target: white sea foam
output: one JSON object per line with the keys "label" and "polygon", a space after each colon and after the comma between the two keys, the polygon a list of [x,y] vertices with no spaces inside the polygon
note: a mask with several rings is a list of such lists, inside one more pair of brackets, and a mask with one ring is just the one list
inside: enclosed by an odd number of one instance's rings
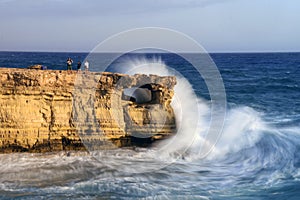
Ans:
{"label": "white sea foam", "polygon": [[223,156],[229,153],[234,153],[239,151],[239,150],[253,146],[258,142],[261,137],[262,132],[267,129],[267,128],[263,121],[260,117],[260,114],[251,108],[249,107],[238,107],[228,111],[227,116],[221,137],[213,151],[211,156]]}
{"label": "white sea foam", "polygon": [[[176,76],[177,80],[177,83],[174,89],[175,91],[175,95],[171,104],[174,110],[176,117],[176,121],[178,129],[176,134],[177,135],[170,139],[159,143],[158,148],[160,148],[159,155],[154,155],[165,159],[167,156],[174,156],[189,159],[198,159],[201,155],[201,147],[204,145],[210,145],[205,140],[206,135],[210,125],[210,102],[207,101],[196,96],[190,83],[179,73],[173,69],[168,67],[161,59],[157,58],[148,59],[144,58],[131,59],[133,58],[123,60],[123,65],[127,68],[121,68],[122,73],[133,74],[139,73],[148,74],[155,74],[163,76]],[[229,153],[233,153],[245,148],[248,148],[255,145],[260,139],[263,131],[268,130],[268,128],[261,118],[261,114],[249,107],[244,106],[228,110],[227,115],[221,137],[211,153],[207,158],[217,158],[222,157]]]}
{"label": "white sea foam", "polygon": [[140,73],[145,74],[154,74],[162,76],[176,76],[177,82],[174,89],[175,93],[171,105],[172,106],[176,116],[176,120],[177,130],[176,136],[168,140],[162,142],[156,147],[162,150],[159,152],[160,156],[168,156],[171,154],[176,153],[176,155],[183,154],[191,145],[192,147],[194,141],[202,138],[205,134],[207,130],[209,122],[206,118],[209,118],[209,104],[202,99],[196,96],[191,85],[187,79],[183,77],[180,73],[169,67],[159,58],[145,59],[147,58],[138,58],[136,59],[125,59],[122,65],[127,67],[122,70],[121,68],[122,73],[131,74],[131,75]]}

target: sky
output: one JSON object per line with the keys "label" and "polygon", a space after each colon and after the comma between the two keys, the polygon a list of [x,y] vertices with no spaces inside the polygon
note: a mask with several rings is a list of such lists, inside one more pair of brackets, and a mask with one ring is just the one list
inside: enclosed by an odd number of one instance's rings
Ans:
{"label": "sky", "polygon": [[208,52],[275,52],[300,51],[300,0],[294,0],[108,0],[0,0],[0,51],[58,51],[89,52],[101,42],[110,36],[129,29],[147,27],[160,27],[172,29],[183,33],[191,37],[204,47]]}

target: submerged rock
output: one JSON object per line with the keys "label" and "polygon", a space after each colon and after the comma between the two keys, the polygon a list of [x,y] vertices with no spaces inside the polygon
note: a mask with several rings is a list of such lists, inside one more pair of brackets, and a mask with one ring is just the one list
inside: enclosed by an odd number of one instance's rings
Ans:
{"label": "submerged rock", "polygon": [[131,146],[149,146],[154,140],[162,139],[174,134],[176,128],[174,112],[170,104],[174,93],[173,89],[176,83],[175,77],[162,77],[154,75],[146,75],[138,74],[132,76],[106,72],[99,73],[95,72],[85,72],[49,70],[35,71],[37,70],[0,68],[0,152],[44,152],[62,150],[91,150],[105,148]]}

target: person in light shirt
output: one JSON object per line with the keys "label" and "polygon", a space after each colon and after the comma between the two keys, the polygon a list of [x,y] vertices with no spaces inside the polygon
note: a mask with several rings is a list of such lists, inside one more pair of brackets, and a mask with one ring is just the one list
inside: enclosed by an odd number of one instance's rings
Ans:
{"label": "person in light shirt", "polygon": [[73,60],[69,57],[67,60],[67,68],[68,70],[72,70],[72,66]]}
{"label": "person in light shirt", "polygon": [[86,60],[84,64],[84,68],[86,72],[87,71],[89,70],[89,62]]}

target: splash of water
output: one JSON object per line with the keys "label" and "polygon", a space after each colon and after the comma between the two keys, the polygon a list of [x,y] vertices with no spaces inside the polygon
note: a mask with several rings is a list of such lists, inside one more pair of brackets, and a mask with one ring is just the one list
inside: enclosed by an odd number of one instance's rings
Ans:
{"label": "splash of water", "polygon": [[127,68],[118,68],[123,73],[129,74],[131,75],[141,73],[151,75],[149,74],[154,74],[162,76],[176,76],[177,82],[174,89],[175,93],[171,105],[175,113],[177,128],[176,136],[168,140],[159,143],[156,147],[161,149],[159,157],[167,157],[171,155],[183,156],[186,150],[191,146],[196,139],[202,143],[208,127],[209,121],[209,103],[196,96],[192,87],[188,80],[182,75],[180,73],[169,67],[159,58],[155,58],[149,59],[144,58],[126,59],[122,63]]}
{"label": "splash of water", "polygon": [[[159,58],[145,59],[147,58],[139,58],[133,59],[125,58],[122,63],[124,67],[119,68],[123,74],[124,73],[133,75],[137,73],[150,74],[156,74],[162,76],[176,76],[177,79],[177,83],[174,89],[175,93],[173,100],[171,104],[175,113],[178,130],[175,137],[159,143],[156,147],[164,149],[157,156],[164,158],[171,156],[175,156],[187,159],[198,159],[201,154],[201,147],[204,145],[209,145],[205,140],[206,135],[210,125],[210,102],[206,101],[195,94],[191,85],[187,79],[178,72],[168,66]],[[261,138],[263,131],[268,130],[259,113],[248,107],[239,107],[227,111],[228,115],[226,119],[225,125],[220,139],[208,157],[209,158],[216,158],[223,157],[227,154],[237,152],[244,148],[248,148],[255,145]]]}

